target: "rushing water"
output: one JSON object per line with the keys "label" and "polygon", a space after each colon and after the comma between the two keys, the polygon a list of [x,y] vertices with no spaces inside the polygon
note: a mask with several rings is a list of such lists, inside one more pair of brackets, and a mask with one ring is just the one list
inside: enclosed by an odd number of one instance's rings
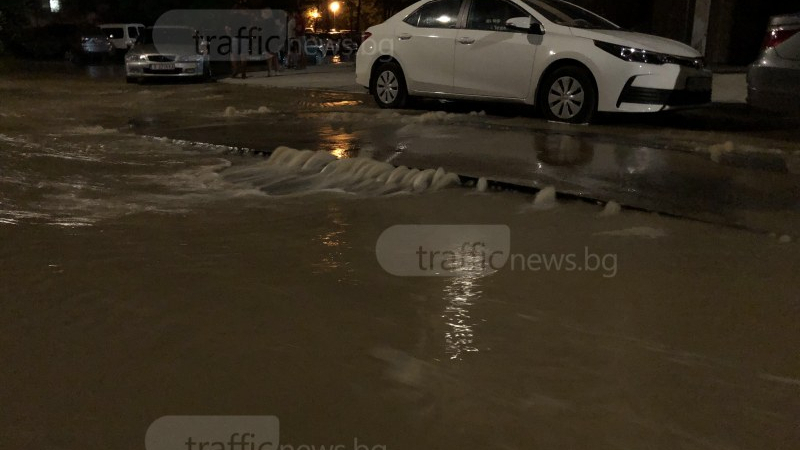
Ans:
{"label": "rushing water", "polygon": [[[379,143],[328,139],[310,152],[282,149],[269,158],[240,154],[234,147],[136,135],[129,124],[152,119],[186,128],[212,116],[182,117],[174,104],[138,100],[144,88],[165,98],[226,96],[219,102],[256,115],[259,105],[217,86],[121,88],[106,82],[97,88],[72,80],[35,85],[21,80],[3,83],[4,107],[0,138],[0,358],[1,448],[141,448],[147,425],[163,415],[277,415],[281,422],[281,442],[294,445],[382,445],[392,449],[498,448],[673,449],[792,449],[800,438],[797,426],[800,404],[798,253],[796,243],[780,243],[777,238],[629,211],[600,218],[601,206],[561,201],[545,209],[528,194],[474,190],[443,170],[413,171],[366,158],[342,159]],[[383,231],[396,224],[502,224],[511,227],[513,253],[615,255],[615,272],[502,270],[490,275],[467,272],[453,278],[402,278],[384,272],[376,260],[375,243]],[[317,130],[311,118],[292,118],[300,129]],[[212,107],[215,120],[236,120],[224,115],[225,107]],[[110,101],[128,105],[127,110],[104,105]]]}

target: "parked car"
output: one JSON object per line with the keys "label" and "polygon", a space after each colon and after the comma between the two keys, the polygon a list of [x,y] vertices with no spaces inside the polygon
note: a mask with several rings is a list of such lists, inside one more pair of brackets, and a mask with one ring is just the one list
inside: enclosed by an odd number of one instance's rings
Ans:
{"label": "parked car", "polygon": [[142,80],[149,77],[189,77],[207,79],[211,79],[210,59],[203,43],[195,39],[196,31],[187,27],[149,27],[144,30],[135,44],[125,55],[126,78],[129,83]]}
{"label": "parked car", "polygon": [[8,47],[19,57],[37,59],[65,59],[72,62],[79,63],[85,62],[91,59],[108,57],[113,54],[114,50],[107,37],[96,27],[84,24],[72,24],[54,23],[41,27],[24,29]]}
{"label": "parked car", "polygon": [[339,30],[328,33],[328,37],[335,42],[335,46],[336,54],[340,56],[344,60],[354,58],[360,44],[360,40],[361,34],[347,30]]}
{"label": "parked car", "polygon": [[93,27],[92,29],[81,34],[81,48],[83,55],[85,55],[89,58],[100,58],[102,59],[112,57],[116,54],[116,48],[104,31],[98,27]]}
{"label": "parked car", "polygon": [[749,68],[747,76],[748,86],[747,102],[754,107],[778,111],[800,112],[800,13],[771,17],[760,56]]}
{"label": "parked car", "polygon": [[422,96],[509,101],[537,105],[547,119],[575,123],[589,122],[597,111],[624,112],[649,112],[707,104],[711,99],[711,72],[705,69],[703,57],[691,47],[669,39],[623,30],[613,23],[587,10],[561,0],[421,0],[381,24],[369,28],[357,55],[357,82],[371,91],[378,105],[387,108],[402,107],[409,96]]}
{"label": "parked car", "polygon": [[308,62],[315,64],[321,64],[326,61],[326,57],[335,55],[338,50],[337,44],[326,33],[318,32],[305,35],[305,51]]}
{"label": "parked car", "polygon": [[142,32],[145,28],[143,24],[135,23],[116,23],[112,24],[103,24],[99,26],[107,35],[115,47],[115,48],[124,52],[133,46]]}

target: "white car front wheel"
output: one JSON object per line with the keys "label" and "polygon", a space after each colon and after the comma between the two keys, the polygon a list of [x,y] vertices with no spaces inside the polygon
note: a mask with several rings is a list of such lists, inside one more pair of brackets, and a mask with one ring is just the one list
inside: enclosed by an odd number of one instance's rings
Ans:
{"label": "white car front wheel", "polygon": [[576,66],[566,66],[555,70],[543,80],[539,97],[540,110],[547,119],[556,121],[572,123],[589,123],[596,110],[597,104],[597,93],[592,76],[586,69]]}

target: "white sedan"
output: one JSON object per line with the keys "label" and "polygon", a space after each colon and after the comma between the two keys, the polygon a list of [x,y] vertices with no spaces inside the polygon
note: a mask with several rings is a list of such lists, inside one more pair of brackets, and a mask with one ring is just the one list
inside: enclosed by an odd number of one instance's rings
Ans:
{"label": "white sedan", "polygon": [[410,96],[519,102],[538,106],[544,116],[552,120],[576,123],[589,123],[595,112],[651,112],[710,103],[711,97],[711,73],[704,69],[703,57],[691,47],[669,39],[627,31],[589,11],[562,0],[422,0],[408,7],[383,23],[368,29],[357,55],[356,82],[368,88],[381,108],[401,108]]}

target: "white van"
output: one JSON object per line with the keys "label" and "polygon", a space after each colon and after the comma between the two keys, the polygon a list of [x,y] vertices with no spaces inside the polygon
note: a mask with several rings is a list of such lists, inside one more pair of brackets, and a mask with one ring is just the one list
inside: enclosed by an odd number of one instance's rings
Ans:
{"label": "white van", "polygon": [[103,24],[99,26],[107,35],[116,49],[126,51],[136,42],[136,40],[145,28],[143,24],[133,23],[117,23],[115,24]]}

